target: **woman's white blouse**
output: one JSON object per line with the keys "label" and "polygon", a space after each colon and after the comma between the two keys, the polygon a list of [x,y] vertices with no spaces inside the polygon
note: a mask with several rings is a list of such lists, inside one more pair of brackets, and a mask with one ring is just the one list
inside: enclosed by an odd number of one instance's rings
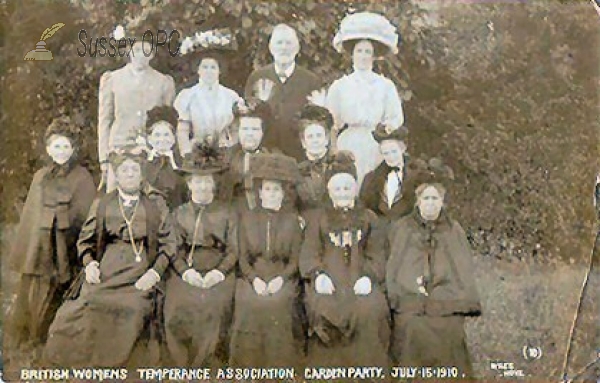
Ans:
{"label": "woman's white blouse", "polygon": [[[224,131],[234,120],[233,110],[233,106],[240,100],[240,96],[234,91],[219,84],[210,87],[200,82],[189,88],[183,89],[177,96],[174,102],[174,107],[178,112],[180,121],[184,121],[190,123],[183,125],[184,129],[178,128],[177,136],[179,142],[180,152],[183,154],[191,152],[193,141],[202,140],[208,136],[215,137],[219,137],[220,141],[224,139],[223,135]],[[192,139],[190,141],[190,131],[185,129],[185,125],[191,130]]]}
{"label": "woman's white blouse", "polygon": [[404,118],[401,99],[393,82],[385,77],[371,71],[356,71],[333,82],[327,93],[327,107],[333,115],[336,126],[340,127],[345,124],[373,128],[380,122],[398,129],[404,122]]}

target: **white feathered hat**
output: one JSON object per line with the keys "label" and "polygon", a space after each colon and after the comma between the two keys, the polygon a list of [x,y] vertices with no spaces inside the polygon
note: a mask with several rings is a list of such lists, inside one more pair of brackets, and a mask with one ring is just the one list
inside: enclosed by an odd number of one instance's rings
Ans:
{"label": "white feathered hat", "polygon": [[361,39],[370,39],[383,44],[394,54],[398,54],[398,35],[394,26],[382,15],[370,12],[361,12],[346,16],[341,22],[339,30],[333,40],[333,46],[340,54],[343,50],[343,43],[346,41]]}

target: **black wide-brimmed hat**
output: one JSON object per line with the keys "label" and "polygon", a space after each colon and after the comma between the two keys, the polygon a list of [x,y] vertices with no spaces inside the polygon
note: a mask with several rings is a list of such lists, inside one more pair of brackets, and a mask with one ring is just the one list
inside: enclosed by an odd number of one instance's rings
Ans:
{"label": "black wide-brimmed hat", "polygon": [[297,162],[294,158],[278,153],[266,153],[253,156],[250,163],[250,173],[254,179],[274,180],[293,183],[297,183],[300,179],[300,175]]}
{"label": "black wide-brimmed hat", "polygon": [[185,159],[181,167],[178,171],[179,172],[185,175],[205,175],[222,173],[228,169],[225,159],[225,153],[218,147],[217,142],[202,141],[195,144],[193,148],[190,156]]}
{"label": "black wide-brimmed hat", "polygon": [[386,125],[380,123],[372,133],[373,138],[379,143],[386,140],[396,140],[400,141],[405,142],[408,136],[408,130],[406,126],[402,126],[389,132],[386,129]]}

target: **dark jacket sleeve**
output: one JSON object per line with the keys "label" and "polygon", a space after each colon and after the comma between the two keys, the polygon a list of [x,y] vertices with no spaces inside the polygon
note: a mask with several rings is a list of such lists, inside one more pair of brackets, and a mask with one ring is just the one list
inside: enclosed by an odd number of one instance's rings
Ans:
{"label": "dark jacket sleeve", "polygon": [[181,210],[178,208],[171,213],[171,220],[173,228],[173,233],[175,240],[177,252],[174,257],[172,261],[172,265],[176,272],[181,275],[190,268],[187,263],[185,258],[186,256],[185,252],[181,250],[184,246],[185,241],[183,235],[184,231],[182,227],[180,226],[178,216]]}
{"label": "dark jacket sleeve", "polygon": [[304,234],[299,257],[299,263],[300,273],[303,279],[310,280],[314,280],[319,272],[321,272],[323,268],[321,260],[322,240],[320,230],[320,223],[322,212],[320,209],[314,209],[305,213],[305,218],[306,226],[304,230]]}
{"label": "dark jacket sleeve", "polygon": [[234,269],[238,260],[238,225],[237,218],[238,216],[233,209],[230,209],[227,219],[228,220],[227,229],[226,253],[224,258],[221,261],[217,269],[225,275],[231,273]]}
{"label": "dark jacket sleeve", "polygon": [[456,222],[452,222],[452,244],[449,256],[451,257],[450,261],[453,265],[455,282],[457,292],[453,300],[431,300],[427,301],[426,314],[433,316],[463,315],[468,316],[477,316],[481,315],[481,305],[479,296],[475,282],[475,273],[472,252],[465,233],[461,226]]}
{"label": "dark jacket sleeve", "polygon": [[158,230],[157,247],[158,245],[157,257],[152,267],[161,277],[168,267],[171,262],[175,260],[177,247],[175,233],[173,226],[172,217],[169,213],[165,204],[158,209],[161,211],[161,223]]}
{"label": "dark jacket sleeve", "polygon": [[423,309],[423,304],[418,301],[414,301],[414,308],[408,307],[401,308],[401,301],[404,294],[402,286],[398,283],[397,276],[400,269],[403,265],[403,253],[410,235],[408,227],[400,220],[390,226],[387,236],[387,242],[389,243],[390,253],[387,260],[386,267],[386,275],[385,279],[386,287],[386,291],[390,306],[392,310],[397,311],[421,312]]}
{"label": "dark jacket sleeve", "polygon": [[78,254],[83,266],[87,266],[92,261],[97,259],[96,249],[97,245],[96,229],[97,223],[97,212],[100,198],[96,198],[93,202],[89,210],[88,216],[83,225],[80,232],[77,243]]}
{"label": "dark jacket sleeve", "polygon": [[293,278],[298,274],[299,268],[299,256],[302,240],[302,232],[300,227],[300,223],[292,213],[290,215],[294,221],[290,228],[290,236],[289,240],[291,241],[290,250],[289,262],[284,269],[281,276],[285,280],[289,280]]}
{"label": "dark jacket sleeve", "polygon": [[385,251],[386,233],[385,226],[382,221],[370,210],[366,210],[367,219],[369,226],[369,236],[367,240],[364,253],[365,261],[363,270],[368,277],[375,283],[379,285],[385,285],[385,262],[386,258]]}
{"label": "dark jacket sleeve", "polygon": [[243,216],[240,220],[240,224],[238,234],[238,239],[239,247],[238,251],[239,257],[239,265],[242,278],[250,282],[251,283],[257,275],[253,267],[249,261],[250,252],[249,245],[247,239],[248,233],[245,232],[246,228],[245,227]]}

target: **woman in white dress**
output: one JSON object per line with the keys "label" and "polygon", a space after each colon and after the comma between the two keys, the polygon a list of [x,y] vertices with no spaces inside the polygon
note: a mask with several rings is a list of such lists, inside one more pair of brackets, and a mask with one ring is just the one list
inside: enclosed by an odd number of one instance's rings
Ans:
{"label": "woman in white dress", "polygon": [[230,127],[234,119],[233,107],[240,100],[240,96],[234,91],[224,86],[219,83],[221,68],[219,54],[215,51],[203,52],[198,67],[199,80],[196,85],[182,90],[175,99],[174,106],[179,114],[179,122],[177,128],[177,138],[181,155],[190,154],[195,142],[201,142],[206,139],[219,141],[219,147],[231,147],[238,141]]}
{"label": "woman in white dress", "polygon": [[400,127],[404,121],[401,99],[393,82],[387,78],[373,71],[373,63],[375,59],[388,53],[397,54],[398,37],[395,27],[383,16],[368,12],[349,15],[341,22],[340,29],[333,41],[334,48],[339,52],[349,52],[352,56],[353,72],[333,82],[327,93],[327,106],[334,118],[335,123],[332,140],[338,150],[348,150],[355,154],[358,184],[361,185],[365,174],[375,169],[382,159],[378,146],[371,133],[379,123],[386,125],[386,130],[391,131]]}

